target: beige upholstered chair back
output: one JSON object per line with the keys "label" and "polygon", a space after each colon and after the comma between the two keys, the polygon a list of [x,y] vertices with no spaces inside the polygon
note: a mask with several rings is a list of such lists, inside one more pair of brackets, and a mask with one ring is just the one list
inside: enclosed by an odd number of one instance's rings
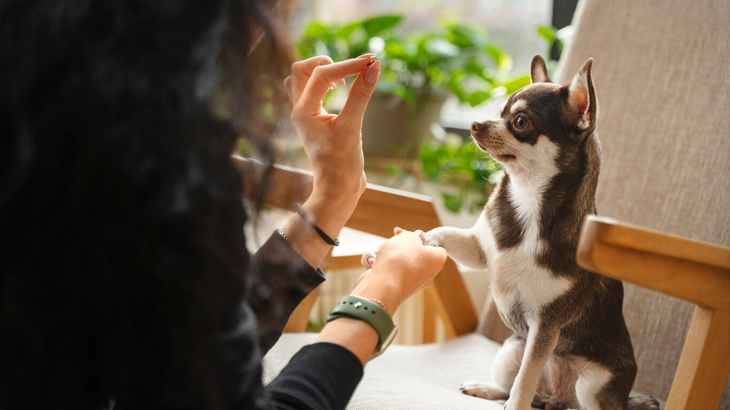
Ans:
{"label": "beige upholstered chair back", "polygon": [[[597,195],[598,214],[628,223],[730,247],[730,0],[586,0],[580,4],[574,20],[576,30],[564,60],[560,82],[566,84],[588,58],[594,57],[593,75],[598,101],[598,134],[602,144],[602,169]],[[687,303],[631,285],[625,285],[626,291],[624,310],[640,367],[635,389],[666,401],[694,307]],[[728,389],[720,408],[728,408]]]}

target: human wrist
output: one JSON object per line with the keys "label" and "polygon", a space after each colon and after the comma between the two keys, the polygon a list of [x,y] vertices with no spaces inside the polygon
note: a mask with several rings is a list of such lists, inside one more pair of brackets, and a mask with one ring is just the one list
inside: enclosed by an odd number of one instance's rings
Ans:
{"label": "human wrist", "polygon": [[313,195],[297,210],[297,214],[292,215],[281,228],[291,246],[314,268],[319,266],[331,248],[331,244],[327,242],[321,234],[317,232],[314,226],[321,230],[327,237],[333,240],[337,239],[341,231],[351,214],[353,210],[345,209],[337,202],[331,203],[318,196]]}
{"label": "human wrist", "polygon": [[392,316],[397,310],[403,301],[399,294],[399,288],[395,285],[391,283],[381,283],[383,282],[371,283],[368,281],[361,281],[350,294],[351,295],[370,300],[380,305]]}
{"label": "human wrist", "polygon": [[378,334],[378,343],[372,357],[375,357],[383,353],[386,348],[391,344],[397,334],[397,328],[393,322],[392,315],[385,310],[382,305],[366,298],[349,295],[342,298],[331,311],[327,318],[328,323],[335,320],[343,318],[352,318],[364,321],[370,325]]}
{"label": "human wrist", "polygon": [[339,233],[351,216],[357,204],[359,197],[354,198],[335,195],[330,195],[323,192],[315,190],[306,202],[302,205],[301,209],[306,213],[313,222],[329,236],[333,238],[337,237]]}
{"label": "human wrist", "polygon": [[350,178],[335,178],[315,175],[313,183],[313,190],[310,198],[318,202],[327,202],[331,204],[337,204],[338,208],[343,209],[349,209],[351,213],[354,209],[360,197],[364,191],[365,183],[364,171],[361,171],[361,177],[356,179]]}
{"label": "human wrist", "polygon": [[338,344],[351,351],[360,360],[361,364],[365,365],[371,357],[374,350],[379,341],[379,336],[376,330],[366,322],[355,318],[342,317],[335,321],[332,321],[326,324],[320,333],[318,341]]}

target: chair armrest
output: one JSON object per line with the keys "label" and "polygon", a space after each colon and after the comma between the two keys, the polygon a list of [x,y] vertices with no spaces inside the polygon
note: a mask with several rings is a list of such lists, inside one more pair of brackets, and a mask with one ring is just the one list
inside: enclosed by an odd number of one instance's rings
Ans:
{"label": "chair armrest", "polygon": [[584,221],[577,252],[577,263],[584,268],[601,274],[635,284],[686,300],[701,306],[723,310],[730,310],[730,249],[715,245],[623,224],[610,219],[591,215]]}
{"label": "chair armrest", "polygon": [[[355,210],[345,226],[387,238],[393,235],[393,227],[398,226],[411,231],[418,229],[426,231],[442,226],[430,197],[367,183],[367,188],[361,197]],[[233,163],[240,171],[243,179],[245,198],[285,210],[294,211],[294,203],[304,201],[311,195],[313,178],[311,172],[279,165],[268,166],[258,161],[237,156],[231,156]],[[477,312],[472,302],[462,277],[453,261],[447,260],[441,273],[437,275],[428,293],[443,321],[446,333],[450,337],[456,337],[474,331],[478,320]],[[255,181],[261,181],[266,176],[269,180],[269,187],[262,197],[252,189]],[[330,261],[333,267],[339,262],[349,265],[356,261],[359,266],[359,257],[341,261]]]}
{"label": "chair armrest", "polygon": [[[427,196],[368,183],[366,189],[346,226],[383,237],[391,237],[395,226],[412,231],[418,229],[426,231],[442,226],[435,213],[431,198]],[[270,167],[256,160],[235,156],[230,159],[249,183],[244,182],[244,196],[250,200],[259,200],[268,205],[294,212],[294,203],[304,203],[312,191],[312,172],[276,164]],[[261,181],[268,168],[269,184],[263,198],[256,198],[257,192],[253,191],[254,181]]]}

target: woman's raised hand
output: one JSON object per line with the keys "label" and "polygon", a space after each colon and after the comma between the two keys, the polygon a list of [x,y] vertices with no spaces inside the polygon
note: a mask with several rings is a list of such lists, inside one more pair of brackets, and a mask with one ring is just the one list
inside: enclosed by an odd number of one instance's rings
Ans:
{"label": "woman's raised hand", "polygon": [[[291,75],[284,81],[293,106],[291,119],[301,138],[313,172],[313,192],[302,207],[305,214],[324,232],[331,238],[338,236],[340,231],[352,214],[366,186],[361,136],[362,118],[379,76],[381,62],[373,60],[374,54],[368,54],[358,58],[335,63],[328,57],[315,57],[292,64]],[[294,214],[282,228],[295,250],[313,267],[319,266],[331,247],[301,218]],[[330,114],[323,108],[322,101],[326,94],[337,83],[344,83],[344,79],[357,74],[344,108],[338,115]]]}
{"label": "woman's raised hand", "polygon": [[[378,78],[380,70],[380,61],[373,61],[374,54],[367,54],[357,58],[335,63],[328,57],[315,57],[294,63],[291,69],[291,75],[284,81],[293,107],[291,118],[303,142],[305,151],[311,163],[314,179],[312,199],[317,202],[326,201],[332,209],[347,210],[347,218],[351,214],[360,196],[365,191],[366,179],[363,170],[364,163],[361,136],[362,119]],[[345,106],[339,114],[328,114],[322,105],[322,101],[329,90],[337,83],[344,83],[345,78],[360,74],[353,84]]]}

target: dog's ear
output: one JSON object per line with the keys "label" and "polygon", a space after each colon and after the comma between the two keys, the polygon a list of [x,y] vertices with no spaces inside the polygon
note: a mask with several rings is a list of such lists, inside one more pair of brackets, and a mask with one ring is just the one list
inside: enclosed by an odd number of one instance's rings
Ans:
{"label": "dog's ear", "polygon": [[532,83],[547,82],[553,82],[548,72],[546,63],[544,59],[537,53],[533,58],[531,65],[531,79]]}
{"label": "dog's ear", "polygon": [[597,109],[597,102],[591,72],[593,59],[588,59],[579,72],[574,78],[569,86],[566,87],[567,91],[567,117],[571,127],[581,141],[595,130]]}

